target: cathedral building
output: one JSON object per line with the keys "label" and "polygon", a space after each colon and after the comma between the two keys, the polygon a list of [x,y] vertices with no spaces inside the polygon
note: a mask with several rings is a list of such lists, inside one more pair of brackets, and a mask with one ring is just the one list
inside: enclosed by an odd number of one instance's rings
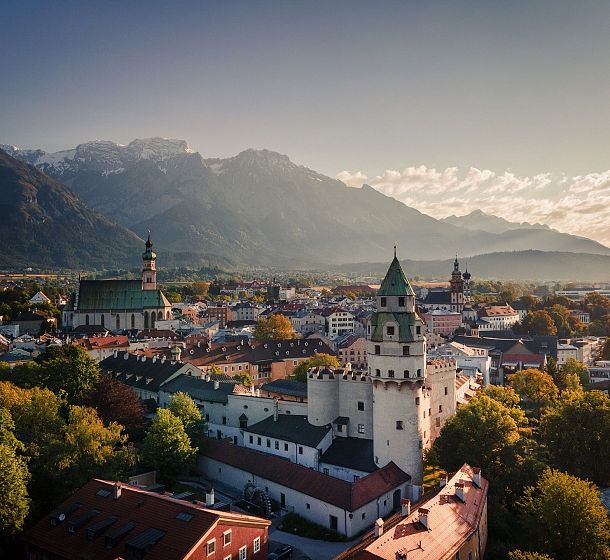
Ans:
{"label": "cathedral building", "polygon": [[156,321],[172,319],[171,304],[157,287],[156,274],[156,255],[149,235],[142,257],[143,261],[142,278],[137,280],[80,280],[78,291],[71,294],[70,300],[63,311],[63,325],[66,330],[72,330],[82,326],[98,326],[112,331],[154,329]]}

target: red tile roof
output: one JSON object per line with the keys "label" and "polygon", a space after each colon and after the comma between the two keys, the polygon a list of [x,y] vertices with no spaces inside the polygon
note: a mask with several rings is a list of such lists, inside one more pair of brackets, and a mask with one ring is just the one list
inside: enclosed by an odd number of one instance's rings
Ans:
{"label": "red tile roof", "polygon": [[[487,498],[488,482],[482,477],[480,489],[473,483],[475,469],[465,464],[448,482],[446,486],[428,499],[421,502],[414,507],[408,517],[400,518],[399,522],[387,528],[381,536],[353,556],[344,556],[362,560],[396,560],[398,552],[407,551],[409,560],[434,560],[453,559],[456,553],[468,538],[474,533],[483,519],[483,515]],[[428,530],[419,521],[419,511],[422,507],[427,510]],[[464,483],[464,502],[455,496],[456,485]]]}
{"label": "red tile roof", "polygon": [[[161,539],[146,552],[146,560],[179,560],[186,557],[202,538],[218,524],[230,526],[234,525],[264,528],[271,524],[267,520],[247,515],[206,509],[201,505],[146,491],[123,483],[121,496],[115,500],[112,493],[114,483],[100,480],[92,480],[76,492],[57,509],[57,513],[64,511],[73,504],[80,503],[80,507],[66,516],[66,520],[52,527],[49,515],[23,534],[22,538],[25,542],[64,558],[78,559],[113,560],[124,556],[125,543],[153,527],[164,533]],[[105,533],[123,526],[130,521],[135,521],[136,525],[123,539],[108,550],[105,546]],[[111,516],[117,516],[117,520],[92,541],[87,540],[87,529]],[[71,521],[92,510],[100,511],[73,534],[68,532],[68,526]],[[184,521],[177,518],[181,511],[193,516],[190,520]],[[108,491],[108,495],[100,495]]]}
{"label": "red tile roof", "polygon": [[297,464],[291,463],[279,457],[235,445],[226,440],[221,441],[208,438],[203,446],[202,454],[207,457],[256,475],[349,511],[354,511],[411,479],[410,475],[406,474],[392,462],[380,469],[354,482],[350,482],[336,478]]}
{"label": "red tile roof", "polygon": [[129,338],[125,335],[118,335],[116,336],[96,336],[80,339],[78,342],[80,345],[88,350],[119,347],[129,347]]}

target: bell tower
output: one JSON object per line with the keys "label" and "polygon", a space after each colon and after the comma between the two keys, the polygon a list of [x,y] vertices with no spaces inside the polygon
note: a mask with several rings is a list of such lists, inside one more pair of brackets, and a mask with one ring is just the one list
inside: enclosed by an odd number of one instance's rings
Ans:
{"label": "bell tower", "polygon": [[428,390],[425,386],[426,376],[426,343],[422,322],[415,310],[415,294],[398,261],[395,247],[393,260],[376,296],[376,310],[372,315],[367,328],[367,347],[369,371],[373,387],[373,441],[375,462],[380,468],[392,461],[410,476],[414,485],[421,485],[423,476],[423,451],[430,436],[428,408],[429,404]]}
{"label": "bell tower", "polygon": [[143,260],[142,281],[142,290],[157,290],[156,271],[156,254],[152,249],[152,243],[150,239],[150,232],[145,245],[146,249],[142,256]]}
{"label": "bell tower", "polygon": [[459,269],[459,263],[456,254],[452,276],[450,281],[451,291],[451,311],[460,313],[463,311],[464,303],[464,281],[461,273]]}

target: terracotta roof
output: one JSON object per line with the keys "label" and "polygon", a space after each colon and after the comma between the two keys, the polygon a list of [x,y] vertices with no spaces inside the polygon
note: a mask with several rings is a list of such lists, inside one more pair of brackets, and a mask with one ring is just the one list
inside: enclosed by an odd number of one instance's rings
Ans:
{"label": "terracotta roof", "polygon": [[[155,528],[162,537],[146,551],[146,560],[184,559],[200,540],[218,524],[230,526],[251,526],[263,528],[271,524],[267,520],[247,515],[209,510],[202,505],[176,499],[123,484],[119,499],[113,499],[113,482],[93,479],[67,499],[50,517],[67,511],[76,504],[81,505],[70,513],[66,513],[65,520],[53,526],[48,515],[25,533],[22,538],[26,542],[64,558],[94,558],[98,560],[113,560],[125,556],[126,542],[140,542]],[[106,535],[132,521],[136,524],[120,541],[110,548],[106,548]],[[72,533],[68,533],[68,527],[85,514],[95,510],[99,512]],[[99,535],[91,541],[87,538],[89,530],[98,528],[113,515],[116,520],[100,530]]]}
{"label": "terracotta roof", "polygon": [[[465,464],[457,473],[452,476],[447,485],[428,499],[421,502],[414,507],[408,517],[403,518],[396,524],[385,530],[381,537],[377,538],[363,550],[354,556],[357,560],[395,560],[400,552],[406,551],[409,560],[436,560],[453,559],[456,553],[477,528],[481,521],[487,496],[488,482],[481,477],[481,488],[473,483],[474,469]],[[419,521],[419,508],[427,509],[428,526],[427,530]],[[464,483],[464,502],[456,496],[456,485]]]}
{"label": "terracotta roof", "polygon": [[104,336],[83,338],[78,341],[80,345],[88,350],[108,348],[123,347],[129,346],[129,340],[127,335],[120,335],[118,336]]}
{"label": "terracotta roof", "polygon": [[202,452],[204,456],[221,462],[315,498],[348,511],[354,511],[411,479],[409,475],[404,472],[392,462],[355,482],[350,482],[333,477],[300,465],[289,462],[279,457],[235,445],[226,440],[206,439]]}

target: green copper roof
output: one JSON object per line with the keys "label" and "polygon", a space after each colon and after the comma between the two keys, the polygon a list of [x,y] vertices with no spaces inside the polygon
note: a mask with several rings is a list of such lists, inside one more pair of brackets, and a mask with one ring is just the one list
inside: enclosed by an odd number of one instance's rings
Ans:
{"label": "green copper roof", "polygon": [[387,312],[374,312],[370,319],[371,334],[370,339],[375,342],[383,342],[383,330],[385,325],[389,322],[395,322],[398,326],[398,342],[411,342],[415,341],[413,330],[417,317],[415,313],[407,313],[401,312],[397,313]]}
{"label": "green copper roof", "polygon": [[395,255],[377,294],[379,296],[414,296],[415,294],[401,267],[400,263]]}
{"label": "green copper roof", "polygon": [[171,305],[160,290],[142,290],[142,280],[81,280],[79,289],[78,306],[79,311],[108,310],[134,310],[150,308],[159,308]]}

